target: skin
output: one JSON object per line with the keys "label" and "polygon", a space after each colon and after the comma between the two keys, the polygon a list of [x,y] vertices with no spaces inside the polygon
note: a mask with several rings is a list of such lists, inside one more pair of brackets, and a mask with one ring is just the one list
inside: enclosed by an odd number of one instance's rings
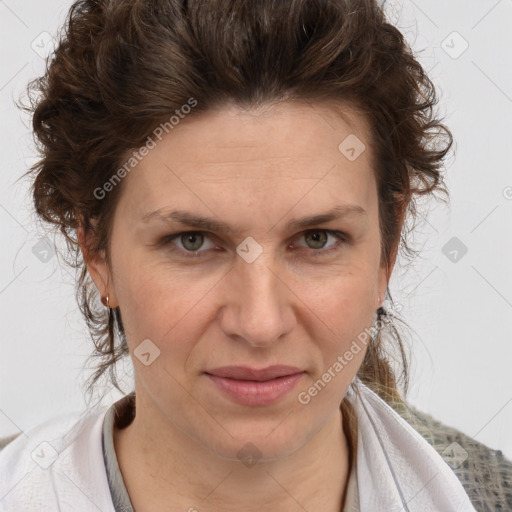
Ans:
{"label": "skin", "polygon": [[[348,447],[339,406],[364,357],[364,347],[306,406],[298,402],[298,394],[309,389],[362,332],[373,325],[375,311],[382,303],[392,267],[381,265],[377,186],[372,169],[368,125],[363,117],[345,106],[342,117],[329,105],[287,102],[258,111],[229,106],[183,120],[123,179],[123,190],[115,212],[111,242],[112,268],[100,254],[85,255],[89,271],[102,296],[109,295],[110,307],[120,307],[135,371],[136,417],[126,429],[114,431],[115,450],[131,501],[138,512],[171,510],[228,511],[339,511],[344,501],[348,474]],[[294,365],[306,371],[297,386],[277,402],[266,406],[244,406],[229,400],[202,372],[224,365],[244,365],[260,368],[275,364]],[[228,223],[237,229],[237,233],[211,232],[185,246],[180,238],[158,245],[165,236],[199,230],[192,226],[158,220],[141,221],[143,214],[162,208],[184,210]],[[359,205],[367,211],[298,230],[287,228],[288,221],[324,212],[344,203]],[[366,144],[366,149],[355,161],[349,161],[337,147],[351,133]],[[236,247],[250,235],[264,250],[251,264],[237,254]],[[147,338],[159,348],[161,354],[146,367],[133,352]],[[262,453],[257,465],[248,467],[239,460],[237,452],[249,441]],[[348,242],[324,232],[331,229],[351,235]],[[187,251],[199,250],[200,257],[186,257]]]}

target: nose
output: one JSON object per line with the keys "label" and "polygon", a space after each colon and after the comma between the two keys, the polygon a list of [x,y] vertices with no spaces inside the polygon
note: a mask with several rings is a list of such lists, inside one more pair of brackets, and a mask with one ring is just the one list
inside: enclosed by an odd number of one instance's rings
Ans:
{"label": "nose", "polygon": [[254,262],[248,263],[241,258],[235,263],[235,267],[228,275],[228,279],[225,284],[230,290],[225,290],[228,302],[225,306],[221,322],[221,326],[224,333],[229,336],[243,339],[253,347],[268,347],[292,331],[296,321],[292,303],[293,293],[283,280],[278,277],[278,272],[270,267],[270,258],[262,253]]}

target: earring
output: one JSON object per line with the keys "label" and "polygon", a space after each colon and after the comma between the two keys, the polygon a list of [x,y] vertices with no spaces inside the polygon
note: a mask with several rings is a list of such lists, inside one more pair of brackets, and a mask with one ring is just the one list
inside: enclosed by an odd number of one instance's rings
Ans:
{"label": "earring", "polygon": [[114,312],[109,303],[109,297],[108,295],[104,298],[102,298],[102,302],[108,309],[108,318],[109,332],[111,329],[112,324],[113,326],[113,316]]}

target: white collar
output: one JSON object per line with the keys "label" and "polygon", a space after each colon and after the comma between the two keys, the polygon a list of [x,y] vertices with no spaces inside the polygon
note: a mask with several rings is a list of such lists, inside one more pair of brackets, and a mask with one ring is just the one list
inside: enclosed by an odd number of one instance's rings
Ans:
{"label": "white collar", "polygon": [[436,450],[394,410],[376,394],[356,378],[347,391],[347,398],[355,408],[358,424],[357,475],[360,512],[374,512],[378,511],[395,512],[476,512],[459,480],[450,467]]}

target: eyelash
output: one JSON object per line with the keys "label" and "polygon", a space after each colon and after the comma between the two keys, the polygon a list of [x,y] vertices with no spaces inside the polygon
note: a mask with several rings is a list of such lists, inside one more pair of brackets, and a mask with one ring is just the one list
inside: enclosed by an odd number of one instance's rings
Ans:
{"label": "eyelash", "polygon": [[[332,252],[340,250],[342,245],[350,242],[350,236],[343,232],[334,230],[322,229],[310,229],[301,233],[300,236],[304,236],[310,233],[323,232],[336,237],[341,241],[327,249],[309,249],[312,253],[313,257],[324,256],[330,255]],[[172,252],[178,253],[187,258],[202,257],[202,253],[208,252],[207,250],[189,251],[183,250],[173,245],[172,241],[180,237],[185,234],[201,234],[208,237],[208,233],[203,231],[182,231],[184,232],[175,233],[164,237],[159,244],[160,245],[168,247]]]}

